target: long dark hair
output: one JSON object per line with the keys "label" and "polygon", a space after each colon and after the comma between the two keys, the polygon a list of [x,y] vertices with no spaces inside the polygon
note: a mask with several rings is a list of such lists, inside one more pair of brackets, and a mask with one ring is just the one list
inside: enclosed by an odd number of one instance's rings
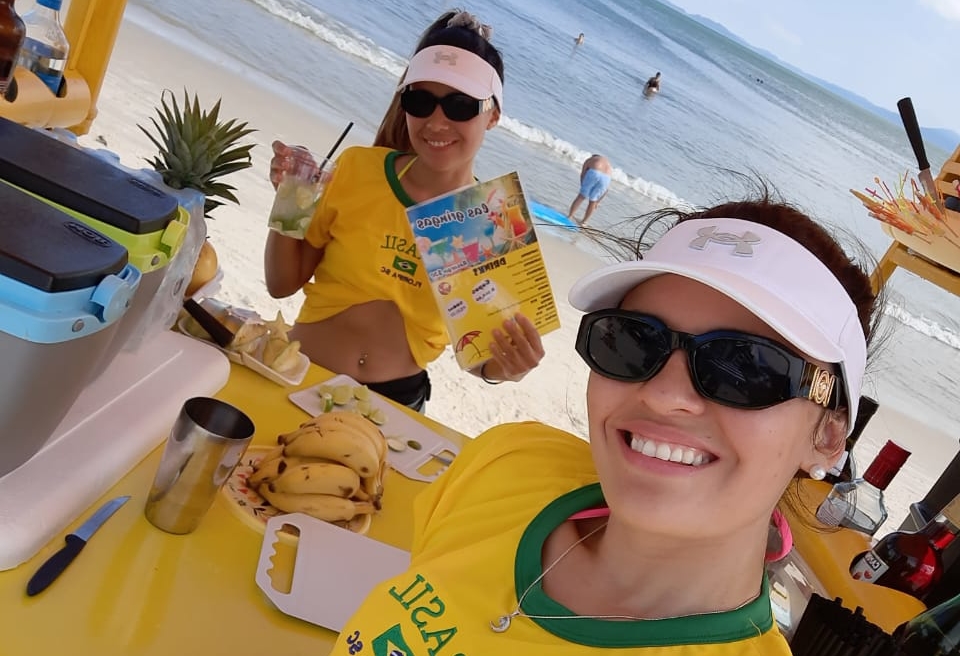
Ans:
{"label": "long dark hair", "polygon": [[[497,72],[502,82],[504,78],[504,67],[500,51],[489,42],[489,27],[480,27],[478,21],[461,10],[456,9],[444,13],[425,30],[417,44],[414,54],[430,46],[441,45],[456,47],[472,52],[487,61]],[[398,89],[394,94],[377,131],[373,145],[391,148],[395,150],[407,151],[411,150],[411,144],[407,128],[405,115],[400,105],[400,93]],[[472,21],[472,26],[459,24],[449,25],[455,17],[461,22]]]}

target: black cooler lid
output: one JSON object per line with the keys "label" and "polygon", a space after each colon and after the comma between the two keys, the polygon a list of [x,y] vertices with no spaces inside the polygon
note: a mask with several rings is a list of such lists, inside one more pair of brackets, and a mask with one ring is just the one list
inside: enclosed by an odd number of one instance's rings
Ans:
{"label": "black cooler lid", "polygon": [[9,185],[0,183],[0,275],[50,293],[94,287],[107,275],[119,273],[128,262],[128,254],[126,248],[71,216]]}
{"label": "black cooler lid", "polygon": [[0,178],[42,197],[121,230],[133,234],[147,234],[164,230],[168,223],[178,217],[178,201],[173,197],[92,154],[74,147],[0,116]]}

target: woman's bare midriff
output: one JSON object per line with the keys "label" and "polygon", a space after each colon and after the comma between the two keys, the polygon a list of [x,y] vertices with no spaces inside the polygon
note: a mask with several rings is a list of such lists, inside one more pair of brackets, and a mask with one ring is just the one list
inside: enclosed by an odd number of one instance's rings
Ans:
{"label": "woman's bare midriff", "polygon": [[421,370],[414,360],[408,345],[402,317],[396,305],[390,301],[372,301],[350,307],[338,314],[322,321],[313,323],[297,323],[289,333],[290,338],[301,341],[301,350],[315,363],[338,374],[345,374],[362,383],[381,382],[418,374]]}

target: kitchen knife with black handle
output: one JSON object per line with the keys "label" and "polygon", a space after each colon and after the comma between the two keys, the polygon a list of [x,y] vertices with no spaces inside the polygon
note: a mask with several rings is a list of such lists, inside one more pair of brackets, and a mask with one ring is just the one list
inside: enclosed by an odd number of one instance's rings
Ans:
{"label": "kitchen knife with black handle", "polygon": [[75,531],[65,537],[66,545],[44,562],[27,584],[27,596],[33,596],[45,590],[66,568],[76,557],[85,546],[90,537],[125,503],[129,500],[131,496],[119,496],[105,503]]}
{"label": "kitchen knife with black handle", "polygon": [[925,191],[937,205],[942,209],[940,198],[930,171],[930,165],[925,150],[919,125],[913,105],[910,97],[904,97],[896,103],[911,146],[918,163],[920,183]]}

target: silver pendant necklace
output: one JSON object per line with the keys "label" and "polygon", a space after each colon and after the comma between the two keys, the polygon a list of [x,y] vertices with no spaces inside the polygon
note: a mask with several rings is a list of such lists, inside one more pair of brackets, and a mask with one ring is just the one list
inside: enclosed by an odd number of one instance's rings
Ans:
{"label": "silver pendant necklace", "polygon": [[602,615],[586,616],[582,615],[562,616],[552,616],[532,615],[525,613],[522,609],[522,603],[532,589],[567,555],[578,546],[607,526],[606,521],[573,543],[551,563],[545,568],[543,572],[532,581],[522,593],[514,610],[490,622],[491,630],[498,633],[506,632],[510,628],[513,618],[520,616],[536,619],[558,620],[565,619],[598,619],[621,620],[643,620],[647,618],[621,615]]}

